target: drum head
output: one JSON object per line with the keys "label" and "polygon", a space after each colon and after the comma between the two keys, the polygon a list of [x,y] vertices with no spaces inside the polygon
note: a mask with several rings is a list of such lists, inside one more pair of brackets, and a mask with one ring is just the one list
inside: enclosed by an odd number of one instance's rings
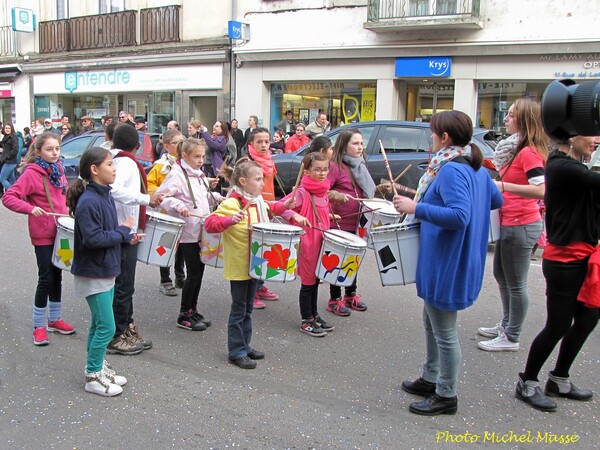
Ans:
{"label": "drum head", "polygon": [[300,227],[292,225],[279,223],[262,222],[260,223],[255,223],[251,224],[252,229],[261,232],[275,234],[298,235],[303,234],[303,229]]}
{"label": "drum head", "polygon": [[373,213],[388,215],[398,216],[402,215],[395,210],[392,202],[387,202],[363,201],[363,204],[370,209],[374,210]]}
{"label": "drum head", "polygon": [[161,222],[164,223],[184,225],[185,221],[181,219],[173,217],[169,215],[153,211],[147,211],[146,214],[149,221]]}
{"label": "drum head", "polygon": [[74,219],[70,217],[59,217],[57,221],[59,226],[64,229],[72,231],[74,231]]}
{"label": "drum head", "polygon": [[356,235],[349,232],[344,231],[335,229],[331,229],[324,232],[324,238],[334,242],[340,243],[354,248],[364,248],[368,245],[363,239]]}

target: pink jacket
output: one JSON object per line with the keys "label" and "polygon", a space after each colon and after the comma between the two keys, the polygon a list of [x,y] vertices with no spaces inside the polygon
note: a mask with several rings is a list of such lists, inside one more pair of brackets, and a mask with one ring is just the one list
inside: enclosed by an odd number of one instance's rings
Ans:
{"label": "pink jacket", "polygon": [[[354,185],[350,169],[344,162],[341,169],[335,162],[331,161],[329,167],[329,172],[327,177],[331,185],[330,190],[336,191],[343,194],[348,194],[353,197],[359,198],[363,198],[364,194],[362,190],[358,185]],[[346,203],[340,204],[331,203],[333,212],[343,217],[339,222],[340,228],[345,231],[356,233],[359,219],[360,203],[354,200],[348,200]],[[336,227],[332,221],[331,227]]]}
{"label": "pink jacket", "polygon": [[[30,163],[26,167],[23,173],[13,185],[6,192],[2,198],[3,205],[14,212],[28,215],[28,222],[31,241],[34,246],[53,245],[56,234],[56,217],[43,215],[35,218],[31,213],[35,206],[40,207],[50,213],[51,211],[42,179],[45,177],[55,213],[68,214],[66,203],[66,192],[56,187],[51,184],[45,171],[38,164]],[[67,181],[63,173],[62,183],[67,187]]]}

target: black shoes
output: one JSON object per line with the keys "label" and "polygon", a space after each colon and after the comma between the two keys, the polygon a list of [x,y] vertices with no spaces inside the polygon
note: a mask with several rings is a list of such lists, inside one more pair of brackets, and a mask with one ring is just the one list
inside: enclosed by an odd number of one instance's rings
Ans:
{"label": "black shoes", "polygon": [[254,349],[247,353],[247,355],[248,357],[253,360],[261,360],[265,358],[265,353]]}
{"label": "black shoes", "polygon": [[521,400],[538,410],[549,412],[555,411],[557,407],[556,403],[546,397],[539,386],[539,382],[532,380],[523,381],[520,375],[516,387],[516,398]]}
{"label": "black shoes", "polygon": [[449,414],[451,415],[456,414],[458,406],[457,397],[441,397],[436,394],[433,394],[421,402],[417,402],[410,404],[409,409],[410,412],[415,414],[427,416],[432,416],[444,414]]}
{"label": "black shoes", "polygon": [[569,382],[570,386],[570,390],[566,392],[560,392],[559,385],[555,381],[550,378],[547,382],[545,388],[545,395],[552,397],[561,397],[581,401],[587,401],[593,398],[593,392],[588,389],[583,389],[576,387],[573,383]]}
{"label": "black shoes", "polygon": [[243,369],[253,369],[257,367],[257,363],[248,356],[244,356],[246,357],[236,358],[229,358],[229,362]]}
{"label": "black shoes", "polygon": [[414,381],[403,381],[401,386],[403,390],[407,392],[415,395],[430,396],[435,394],[436,384],[426,381],[421,377]]}

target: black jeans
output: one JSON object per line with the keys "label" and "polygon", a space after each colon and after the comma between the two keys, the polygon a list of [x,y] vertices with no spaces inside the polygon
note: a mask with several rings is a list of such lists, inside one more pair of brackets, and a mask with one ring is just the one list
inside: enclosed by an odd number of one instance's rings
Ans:
{"label": "black jeans", "polygon": [[[175,255],[174,268],[175,280],[185,280],[184,263],[184,259],[182,250],[180,245],[178,247]],[[170,283],[173,281],[170,277],[170,267],[160,267],[160,280],[161,284],[166,283]]]}
{"label": "black jeans", "polygon": [[[334,300],[337,299],[341,299],[341,286],[331,285],[330,286],[330,299]],[[355,280],[351,286],[346,286],[344,289],[346,297],[347,296],[355,295],[357,290],[357,282],[356,284],[357,279],[355,279]]]}
{"label": "black jeans", "polygon": [[559,377],[569,377],[569,370],[576,357],[586,340],[597,324],[599,316],[599,309],[586,307],[583,303],[576,299],[587,272],[588,266],[588,259],[569,263],[564,263],[544,259],[542,265],[543,273],[546,280],[547,316],[545,327],[532,342],[523,378],[527,380],[538,380],[539,372],[557,344],[562,338],[562,341],[553,374]]}
{"label": "black jeans", "polygon": [[113,303],[113,309],[116,328],[115,337],[117,337],[127,330],[129,324],[133,322],[133,297],[135,290],[135,278],[137,259],[137,253],[138,249],[137,245],[125,244],[121,246],[121,272],[115,281],[115,291]]}
{"label": "black jeans", "polygon": [[53,245],[46,245],[44,246],[34,246],[38,269],[38,282],[34,299],[34,305],[39,308],[46,308],[49,300],[55,302],[61,302],[62,282],[62,270],[52,264]]}
{"label": "black jeans", "polygon": [[312,318],[317,312],[317,305],[318,295],[319,281],[317,280],[316,284],[312,285],[308,285],[302,284],[300,289],[299,300],[300,311],[302,319],[305,320]]}
{"label": "black jeans", "polygon": [[186,312],[191,309],[196,311],[199,294],[202,282],[205,264],[201,262],[200,255],[200,248],[198,242],[192,243],[180,243],[179,247],[182,251],[187,269],[187,275],[181,296],[181,305],[180,312]]}

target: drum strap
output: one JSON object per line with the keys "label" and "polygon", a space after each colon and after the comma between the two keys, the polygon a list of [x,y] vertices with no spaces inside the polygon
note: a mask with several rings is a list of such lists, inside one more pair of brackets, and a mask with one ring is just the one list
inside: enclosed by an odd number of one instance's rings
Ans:
{"label": "drum strap", "polygon": [[52,201],[48,186],[47,182],[46,177],[42,177],[44,188],[49,205],[52,213],[54,213],[53,201]]}
{"label": "drum strap", "polygon": [[193,192],[189,176],[187,173],[186,169],[182,167],[182,171],[186,179],[186,180],[190,194],[192,201],[194,210],[195,209],[197,209],[197,206],[195,198]]}
{"label": "drum strap", "polygon": [[314,195],[312,194],[310,194],[310,198],[312,207],[317,223],[321,223],[321,220],[317,212],[317,211],[314,199]]}

